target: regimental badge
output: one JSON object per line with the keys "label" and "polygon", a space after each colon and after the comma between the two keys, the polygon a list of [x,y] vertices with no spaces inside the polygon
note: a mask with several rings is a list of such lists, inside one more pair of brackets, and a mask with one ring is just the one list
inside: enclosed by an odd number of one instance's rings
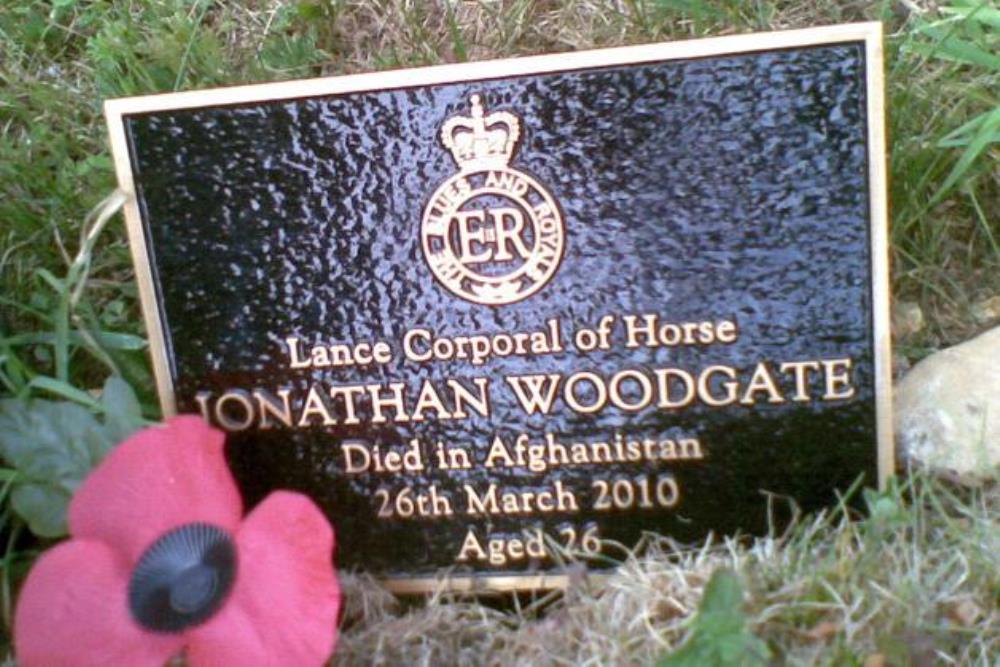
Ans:
{"label": "regimental badge", "polygon": [[441,128],[440,139],[458,164],[459,172],[444,182],[433,194],[424,211],[421,232],[424,255],[434,275],[448,290],[466,300],[485,305],[502,305],[520,301],[539,291],[554,275],[560,263],[564,248],[564,231],[562,218],[553,196],[533,178],[509,165],[520,137],[520,121],[514,114],[504,111],[485,115],[479,94],[470,98],[472,115],[450,117]]}

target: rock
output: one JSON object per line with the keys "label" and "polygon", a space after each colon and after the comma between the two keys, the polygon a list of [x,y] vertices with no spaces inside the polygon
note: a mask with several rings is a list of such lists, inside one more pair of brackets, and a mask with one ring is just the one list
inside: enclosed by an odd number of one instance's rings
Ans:
{"label": "rock", "polygon": [[867,656],[863,663],[863,667],[886,667],[887,663],[885,656],[882,654],[878,653]]}
{"label": "rock", "polygon": [[950,619],[964,627],[970,627],[975,626],[984,613],[981,607],[973,600],[969,598],[962,599],[953,601],[946,605],[946,612]]}
{"label": "rock", "polygon": [[909,337],[923,329],[925,322],[922,310],[919,304],[912,302],[901,301],[894,304],[892,311],[892,328],[894,336],[898,339]]}
{"label": "rock", "polygon": [[917,364],[896,387],[894,412],[897,445],[901,456],[944,475],[957,476],[960,481],[973,483],[993,475],[1000,464],[1000,326],[966,342],[934,354]]}
{"label": "rock", "polygon": [[988,323],[1000,319],[1000,294],[983,300],[976,303],[972,306],[972,313],[974,318],[981,323]]}

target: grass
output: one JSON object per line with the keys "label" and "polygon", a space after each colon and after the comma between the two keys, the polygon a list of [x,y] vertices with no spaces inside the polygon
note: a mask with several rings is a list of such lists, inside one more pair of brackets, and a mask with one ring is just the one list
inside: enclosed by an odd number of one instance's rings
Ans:
{"label": "grass", "polygon": [[623,567],[605,582],[590,581],[581,571],[564,596],[542,596],[532,599],[504,599],[489,607],[474,599],[438,595],[416,608],[407,608],[368,579],[348,577],[345,628],[332,665],[460,664],[607,665],[648,665],[679,647],[692,632],[692,618],[711,574],[719,568],[733,568],[745,582],[744,611],[750,628],[768,647],[774,664],[847,666],[902,665],[995,665],[1000,653],[1000,530],[995,519],[1000,511],[1000,485],[971,490],[957,489],[917,473],[907,483],[867,497],[867,512],[861,516],[844,506],[816,516],[803,517],[785,532],[756,540],[727,540],[687,550],[664,538],[650,536],[647,543],[625,557]]}
{"label": "grass", "polygon": [[[998,323],[975,315],[977,305],[1000,294],[1000,18],[996,4],[977,0],[870,2],[847,0],[494,0],[479,2],[392,0],[8,0],[0,5],[0,395],[41,396],[94,404],[87,392],[111,373],[121,374],[136,388],[151,418],[157,411],[123,226],[115,213],[114,182],[100,109],[106,97],[607,46],[874,19],[886,21],[894,301],[922,311],[926,325],[896,338],[900,360],[912,360]],[[686,637],[707,574],[718,565],[732,565],[745,579],[750,627],[789,663],[852,664],[931,664],[930,651],[944,664],[987,664],[999,654],[997,500],[995,486],[966,493],[919,479],[872,503],[876,510],[865,518],[846,512],[803,518],[792,533],[754,543],[730,542],[697,552],[679,552],[665,540],[651,538],[644,552],[630,555],[621,574],[599,588],[584,577],[561,599],[524,600],[505,610],[439,597],[413,609],[360,582],[354,584],[337,664],[416,662],[488,662],[503,652],[538,664],[650,662]],[[12,585],[37,550],[3,502],[0,523],[3,543],[2,611],[7,625]],[[961,623],[962,609],[982,612],[971,625]],[[4,501],[13,473],[0,469]]]}

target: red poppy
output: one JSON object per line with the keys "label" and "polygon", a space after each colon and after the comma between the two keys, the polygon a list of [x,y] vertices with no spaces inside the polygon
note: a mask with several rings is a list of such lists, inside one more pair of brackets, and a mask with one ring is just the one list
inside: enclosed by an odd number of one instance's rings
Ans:
{"label": "red poppy", "polygon": [[116,447],[83,483],[70,503],[68,520],[71,539],[44,553],[30,573],[20,594],[15,621],[15,648],[21,665],[161,665],[183,650],[190,665],[317,665],[328,658],[334,647],[341,590],[332,567],[334,536],[330,525],[313,503],[302,494],[280,491],[270,494],[243,520],[242,501],[223,455],[224,435],[196,417],[183,416],[171,419],[163,426],[143,430]]}

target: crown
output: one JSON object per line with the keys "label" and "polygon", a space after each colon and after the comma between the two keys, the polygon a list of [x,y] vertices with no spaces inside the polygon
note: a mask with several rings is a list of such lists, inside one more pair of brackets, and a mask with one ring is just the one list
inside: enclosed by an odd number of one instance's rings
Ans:
{"label": "crown", "polygon": [[472,116],[456,116],[447,120],[442,127],[440,136],[443,144],[451,152],[461,171],[506,167],[511,159],[520,133],[520,121],[514,114],[507,112],[494,112],[484,116],[480,95],[472,95],[470,99]]}

